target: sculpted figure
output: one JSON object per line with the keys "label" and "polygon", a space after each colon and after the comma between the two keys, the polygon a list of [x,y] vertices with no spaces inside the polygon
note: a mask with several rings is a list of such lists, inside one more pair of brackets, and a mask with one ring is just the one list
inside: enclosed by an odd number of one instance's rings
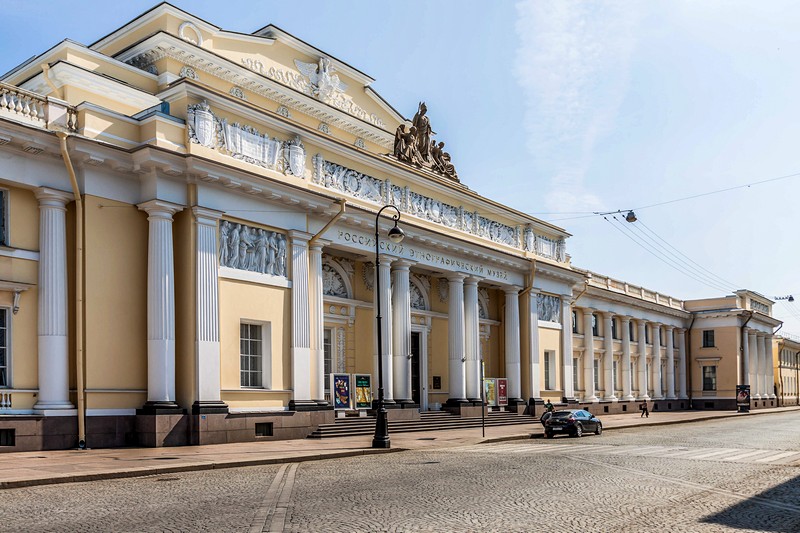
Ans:
{"label": "sculpted figure", "polygon": [[405,123],[398,126],[395,134],[394,147],[393,153],[395,157],[402,160],[406,152],[405,136],[409,133],[405,129]]}
{"label": "sculpted figure", "polygon": [[239,249],[238,268],[245,270],[249,269],[248,249],[252,244],[247,226],[242,225],[241,228],[239,242]]}
{"label": "sculpted figure", "polygon": [[264,273],[276,275],[276,259],[278,248],[277,238],[275,232],[270,232],[268,243],[268,258]]}
{"label": "sculpted figure", "polygon": [[286,276],[286,239],[282,234],[278,238],[277,268],[277,275],[282,276]]}
{"label": "sculpted figure", "polygon": [[229,260],[227,265],[231,268],[237,268],[239,263],[239,259],[238,252],[239,254],[240,232],[240,225],[236,223],[231,231],[229,254]]}
{"label": "sculpted figure", "polygon": [[412,123],[415,129],[416,127],[417,148],[422,161],[428,162],[430,159],[429,155],[432,129],[429,122],[429,118],[426,116],[427,108],[424,102],[420,102],[418,110],[413,119]]}
{"label": "sculpted figure", "polygon": [[451,162],[451,157],[449,153],[443,150],[444,145],[443,141],[439,143],[439,148],[441,151],[441,155],[443,170],[442,172],[447,176],[453,179],[457,180],[457,174],[455,170],[454,166]]}
{"label": "sculpted figure", "polygon": [[252,270],[262,273],[266,273],[267,256],[268,238],[265,230],[262,229],[257,230],[258,234],[254,244],[256,251]]}
{"label": "sculpted figure", "polygon": [[444,173],[444,162],[442,158],[442,151],[441,147],[445,144],[441,143],[437,146],[436,142],[432,140],[430,144],[430,154],[432,165],[432,169],[440,173]]}
{"label": "sculpted figure", "polygon": [[229,261],[229,242],[230,224],[226,221],[222,221],[220,225],[220,255],[219,262],[221,266],[227,266],[227,262]]}

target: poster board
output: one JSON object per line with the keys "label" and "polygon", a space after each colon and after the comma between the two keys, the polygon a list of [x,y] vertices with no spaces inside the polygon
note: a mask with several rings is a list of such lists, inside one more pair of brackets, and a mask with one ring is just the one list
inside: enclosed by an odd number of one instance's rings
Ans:
{"label": "poster board", "polygon": [[355,384],[355,408],[359,410],[370,409],[372,405],[372,401],[371,374],[353,374],[353,381]]}
{"label": "poster board", "polygon": [[484,384],[485,400],[488,407],[497,406],[497,393],[496,382],[495,378],[484,378]]}
{"label": "poster board", "polygon": [[508,406],[508,378],[496,378],[497,400],[497,406]]}
{"label": "poster board", "polygon": [[750,407],[750,402],[751,398],[750,393],[750,385],[737,385],[737,394],[736,398],[738,407]]}
{"label": "poster board", "polygon": [[348,374],[340,374],[334,373],[330,375],[331,382],[332,400],[334,410],[349,410],[351,407],[351,376]]}

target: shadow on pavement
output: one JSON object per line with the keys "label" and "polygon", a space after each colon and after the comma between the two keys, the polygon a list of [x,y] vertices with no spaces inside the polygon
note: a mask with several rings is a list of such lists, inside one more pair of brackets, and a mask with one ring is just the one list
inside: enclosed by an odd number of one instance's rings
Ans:
{"label": "shadow on pavement", "polygon": [[[723,511],[704,518],[702,522],[712,524],[722,525],[730,528],[782,533],[797,533],[800,529],[800,475],[788,481],[729,507]],[[731,490],[736,491],[735,487]]]}

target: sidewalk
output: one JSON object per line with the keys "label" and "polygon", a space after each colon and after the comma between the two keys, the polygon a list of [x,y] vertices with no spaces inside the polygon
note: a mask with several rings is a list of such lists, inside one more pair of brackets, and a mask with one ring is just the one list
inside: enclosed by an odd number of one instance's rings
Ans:
{"label": "sidewalk", "polygon": [[[0,489],[4,489],[47,484],[63,483],[212,469],[306,461],[437,447],[435,448],[543,437],[542,427],[537,419],[531,419],[531,425],[486,427],[485,438],[481,434],[481,428],[392,434],[390,426],[391,450],[371,449],[371,436],[348,437],[325,439],[309,439],[162,448],[123,448],[88,450],[68,450],[6,453],[0,454]],[[752,411],[748,414],[700,411],[655,412],[648,418],[641,418],[635,414],[601,416],[604,431],[640,426],[652,426],[693,422],[712,419],[797,411],[800,407],[784,407]]]}

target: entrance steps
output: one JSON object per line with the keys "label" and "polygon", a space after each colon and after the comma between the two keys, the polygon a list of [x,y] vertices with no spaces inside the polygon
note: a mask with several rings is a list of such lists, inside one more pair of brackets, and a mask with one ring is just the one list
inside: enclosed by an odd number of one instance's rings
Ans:
{"label": "entrance steps", "polygon": [[[420,420],[406,421],[389,421],[389,433],[418,432],[473,428],[480,428],[482,423],[481,417],[463,417],[444,411],[425,411],[420,413]],[[375,430],[376,419],[373,415],[365,417],[355,417],[337,418],[333,424],[322,424],[307,438],[325,438],[372,435]],[[538,423],[538,419],[528,415],[522,415],[512,412],[490,412],[485,418],[486,427],[499,426],[533,424]]]}

